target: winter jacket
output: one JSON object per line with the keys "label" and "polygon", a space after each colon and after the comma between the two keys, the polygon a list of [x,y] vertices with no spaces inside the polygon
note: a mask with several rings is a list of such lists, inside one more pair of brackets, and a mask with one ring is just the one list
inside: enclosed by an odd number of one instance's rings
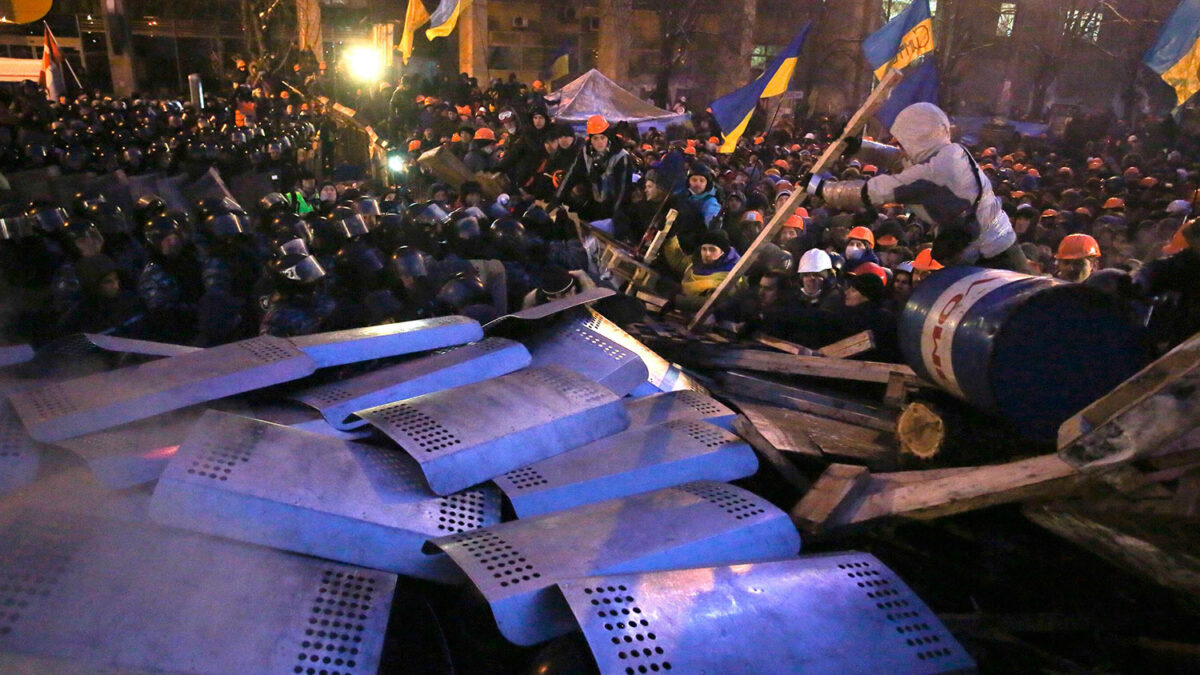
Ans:
{"label": "winter jacket", "polygon": [[711,186],[698,194],[694,194],[686,190],[676,194],[681,198],[692,203],[702,215],[705,227],[709,229],[720,228],[721,222],[718,218],[723,208],[717,198],[715,188]]}
{"label": "winter jacket", "polygon": [[[663,247],[662,254],[667,263],[680,277],[683,295],[697,297],[705,296],[711,293],[718,287],[735,265],[740,257],[737,251],[731,248],[722,259],[712,265],[706,265],[683,252],[676,237],[671,237]],[[734,293],[745,286],[745,276],[739,278]]]}
{"label": "winter jacket", "polygon": [[589,221],[612,218],[623,210],[628,200],[632,185],[632,168],[628,153],[621,149],[600,154],[593,151],[590,144],[585,144],[567,172],[556,195],[556,201],[563,202],[577,184],[585,184],[589,189],[588,200],[579,209],[581,217]]}
{"label": "winter jacket", "polygon": [[[951,142],[949,121],[944,112],[932,104],[915,104],[903,110],[890,130],[904,149],[865,142],[858,156],[861,161],[874,163],[893,172],[866,180],[865,196],[872,206],[893,202],[904,203],[923,222],[939,227],[939,236],[953,236],[951,230],[965,226],[968,232],[956,233],[968,242],[958,261],[969,265],[982,257],[990,258],[998,255],[1016,243],[1016,235],[987,178],[970,157],[966,149]],[[976,203],[973,215],[969,210]]]}

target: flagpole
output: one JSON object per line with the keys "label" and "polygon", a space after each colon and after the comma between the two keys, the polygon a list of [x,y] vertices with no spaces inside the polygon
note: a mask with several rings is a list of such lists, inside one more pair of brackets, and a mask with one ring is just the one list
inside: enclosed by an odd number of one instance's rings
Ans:
{"label": "flagpole", "polygon": [[[84,89],[81,82],[74,71],[69,61],[63,53],[63,61],[67,68],[71,73],[79,89]],[[50,28],[47,22],[43,19],[43,23],[46,31],[52,40],[57,44],[57,39]],[[82,38],[80,35],[80,51],[82,54]]]}

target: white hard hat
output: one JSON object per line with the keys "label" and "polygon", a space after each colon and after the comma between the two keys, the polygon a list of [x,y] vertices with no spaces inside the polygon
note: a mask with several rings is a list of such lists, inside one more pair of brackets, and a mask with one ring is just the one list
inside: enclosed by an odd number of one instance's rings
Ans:
{"label": "white hard hat", "polygon": [[817,273],[832,270],[832,262],[828,253],[820,249],[815,248],[807,251],[801,256],[798,266],[797,273],[801,274],[808,273]]}

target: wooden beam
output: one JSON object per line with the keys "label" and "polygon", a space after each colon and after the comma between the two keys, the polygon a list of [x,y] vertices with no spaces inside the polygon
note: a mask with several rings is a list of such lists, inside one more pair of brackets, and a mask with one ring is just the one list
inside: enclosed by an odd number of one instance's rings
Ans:
{"label": "wooden beam", "polygon": [[852,401],[775,383],[738,372],[729,372],[722,377],[722,384],[729,393],[755,398],[816,415],[887,432],[894,432],[897,417],[892,412],[874,408]]}
{"label": "wooden beam", "polygon": [[1034,497],[1066,494],[1084,481],[1077,469],[1054,454],[997,465],[978,467],[926,480],[914,481],[899,485],[887,483],[887,476],[877,476],[882,489],[867,489],[858,499],[842,508],[828,522],[830,526],[860,523],[891,516],[901,516],[921,519],[936,518],[1004,503],[1020,501]]}
{"label": "wooden beam", "polygon": [[[783,224],[807,198],[805,186],[798,186],[785,204],[777,210],[771,220],[763,229],[718,286],[708,297],[688,326],[693,330],[707,319],[722,296],[726,294],[749,269],[763,246],[771,241]],[[811,170],[815,175],[825,171],[844,153],[847,139],[860,131],[883,104],[904,75],[894,68],[888,70],[860,108],[854,114],[846,124],[840,137],[826,148]]]}
{"label": "wooden beam", "polygon": [[906,365],[842,359],[819,356],[806,356],[794,354],[786,354],[750,349],[702,350],[694,354],[694,362],[698,365],[728,369],[737,369],[771,373],[795,375],[887,384],[896,376],[902,377],[905,383],[915,386],[920,381],[914,371]]}
{"label": "wooden beam", "polygon": [[811,488],[811,483],[804,475],[787,457],[764,438],[758,431],[756,427],[743,416],[738,416],[734,422],[734,430],[753,447],[756,452],[771,465],[785,481],[802,493],[806,492]]}
{"label": "wooden beam", "polygon": [[866,486],[871,475],[865,467],[843,464],[831,464],[822,474],[816,483],[793,508],[790,515],[797,527],[810,532],[821,532],[834,512],[846,502],[856,497]]}
{"label": "wooden beam", "polygon": [[838,358],[848,358],[876,348],[875,336],[872,330],[867,330],[822,347],[818,352],[824,356]]}
{"label": "wooden beam", "polygon": [[1059,430],[1059,455],[1074,465],[1089,469],[1112,465],[1150,454],[1155,450],[1174,441],[1200,426],[1200,335],[1196,335],[1154,362],[1109,393],[1063,423]]}
{"label": "wooden beam", "polygon": [[800,413],[773,406],[753,403],[742,399],[729,400],[741,411],[743,416],[735,424],[736,431],[748,439],[748,435],[756,436],[776,451],[787,454],[797,454],[824,460],[824,454],[804,430],[805,425]]}
{"label": "wooden beam", "polygon": [[778,350],[785,353],[796,355],[800,354],[811,355],[815,353],[814,351],[801,345],[768,335],[759,333],[752,337],[755,342]]}

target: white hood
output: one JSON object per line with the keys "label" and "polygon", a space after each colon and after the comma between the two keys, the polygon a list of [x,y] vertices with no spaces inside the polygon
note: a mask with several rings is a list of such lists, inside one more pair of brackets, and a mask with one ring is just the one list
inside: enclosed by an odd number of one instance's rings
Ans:
{"label": "white hood", "polygon": [[897,116],[890,130],[892,134],[901,145],[910,162],[919,164],[943,146],[951,143],[950,124],[948,117],[938,106],[927,102],[919,102],[904,108]]}

